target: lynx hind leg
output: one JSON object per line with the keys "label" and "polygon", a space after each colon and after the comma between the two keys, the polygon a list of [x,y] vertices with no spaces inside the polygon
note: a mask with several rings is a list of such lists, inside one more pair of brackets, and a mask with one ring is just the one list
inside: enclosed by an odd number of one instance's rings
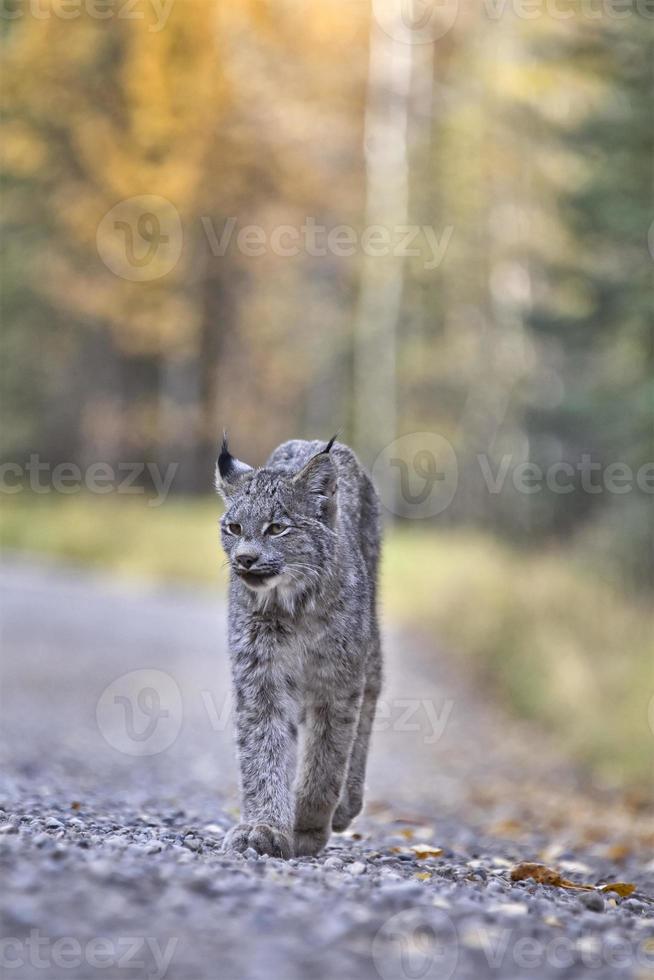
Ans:
{"label": "lynx hind leg", "polygon": [[332,818],[332,831],[343,832],[362,810],[366,767],[371,733],[381,686],[381,671],[378,663],[367,678],[360,710],[357,729],[348,766],[347,774],[339,802]]}

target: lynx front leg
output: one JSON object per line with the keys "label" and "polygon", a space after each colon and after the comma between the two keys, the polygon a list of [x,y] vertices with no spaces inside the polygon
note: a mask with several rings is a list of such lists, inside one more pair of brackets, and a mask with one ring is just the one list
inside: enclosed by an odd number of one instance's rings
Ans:
{"label": "lynx front leg", "polygon": [[230,830],[224,839],[223,850],[234,850],[242,852],[251,847],[259,853],[288,858],[292,853],[293,809],[292,786],[297,733],[292,702],[288,695],[268,674],[249,672],[246,684],[236,683],[236,728],[241,780],[241,823]]}
{"label": "lynx front leg", "polygon": [[358,718],[361,693],[357,693],[350,696],[312,704],[306,710],[306,733],[299,781],[297,786],[295,814],[295,855],[314,855],[323,848],[330,836],[332,817],[343,787]]}

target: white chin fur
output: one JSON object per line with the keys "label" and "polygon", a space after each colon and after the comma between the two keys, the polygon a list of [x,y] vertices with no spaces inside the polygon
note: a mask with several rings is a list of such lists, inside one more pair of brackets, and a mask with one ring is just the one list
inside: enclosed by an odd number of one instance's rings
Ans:
{"label": "white chin fur", "polygon": [[248,588],[257,593],[265,593],[276,587],[282,580],[284,576],[276,575],[265,580],[264,582],[256,584],[245,581]]}

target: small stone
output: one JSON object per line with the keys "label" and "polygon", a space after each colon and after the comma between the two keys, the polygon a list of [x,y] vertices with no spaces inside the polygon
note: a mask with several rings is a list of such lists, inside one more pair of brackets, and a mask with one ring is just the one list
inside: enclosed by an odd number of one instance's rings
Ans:
{"label": "small stone", "polygon": [[163,848],[162,842],[156,841],[152,841],[145,846],[145,854],[152,854],[161,852]]}
{"label": "small stone", "polygon": [[257,852],[254,848],[248,847],[244,852],[244,856],[246,860],[257,860],[258,856]]}
{"label": "small stone", "polygon": [[323,862],[323,867],[327,869],[340,870],[343,866],[343,860],[335,856],[330,856]]}
{"label": "small stone", "polygon": [[394,871],[387,868],[383,868],[381,872],[382,877],[386,881],[402,881],[404,880],[401,875]]}
{"label": "small stone", "polygon": [[346,870],[352,875],[356,876],[364,874],[366,871],[366,865],[362,862],[356,861],[349,865],[348,865]]}
{"label": "small stone", "polygon": [[10,834],[18,834],[18,828],[12,824],[8,823],[0,826],[0,833],[5,835]]}
{"label": "small stone", "polygon": [[213,834],[222,835],[224,832],[224,828],[218,824],[214,823],[209,823],[204,826],[204,830],[206,833]]}
{"label": "small stone", "polygon": [[201,848],[201,842],[199,839],[192,837],[186,837],[183,843],[185,847],[192,851],[199,851]]}
{"label": "small stone", "polygon": [[597,892],[589,892],[582,895],[580,900],[587,909],[594,912],[603,912],[605,907],[604,897]]}
{"label": "small stone", "polygon": [[63,829],[63,824],[59,820],[53,817],[46,818],[45,824],[46,828],[51,829]]}
{"label": "small stone", "polygon": [[507,886],[501,883],[496,878],[489,881],[486,888],[487,893],[492,894],[504,894],[507,890]]}
{"label": "small stone", "polygon": [[627,909],[633,912],[640,912],[644,910],[646,906],[643,902],[635,898],[628,898],[621,902],[619,906],[623,909]]}

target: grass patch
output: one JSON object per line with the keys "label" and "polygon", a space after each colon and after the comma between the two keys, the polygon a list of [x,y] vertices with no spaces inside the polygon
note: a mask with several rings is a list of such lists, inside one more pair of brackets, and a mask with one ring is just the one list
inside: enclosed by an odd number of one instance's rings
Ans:
{"label": "grass patch", "polygon": [[137,578],[171,582],[179,581],[210,585],[226,581],[226,574],[220,570],[223,561],[218,530],[220,508],[217,499],[170,499],[160,507],[149,507],[144,497],[32,495],[22,494],[4,501],[0,514],[0,547],[44,554],[80,564],[94,566],[125,578]]}
{"label": "grass patch", "polygon": [[[487,536],[459,531],[437,533],[414,528],[388,531],[385,545],[382,588],[384,612],[395,620],[430,628],[451,656],[459,659],[482,687],[516,713],[537,720],[556,732],[573,755],[613,782],[626,785],[645,779],[650,786],[654,753],[654,735],[647,717],[654,686],[651,614],[646,604],[628,597],[564,550],[524,554]],[[34,496],[22,495],[4,500],[0,522],[0,547],[50,555],[99,568],[122,576],[223,587],[226,582],[217,529],[219,505],[215,499],[171,499],[160,507],[148,507],[144,498]]]}
{"label": "grass patch", "polygon": [[514,712],[535,719],[559,734],[570,752],[611,783],[632,784],[645,780],[646,790],[651,786],[654,745],[653,715],[654,669],[652,618],[648,603],[624,596],[612,583],[603,581],[569,551],[562,549],[526,554],[485,536],[457,531],[435,535],[404,532],[391,535],[387,543],[383,593],[389,613],[396,618],[430,624],[449,654],[460,658],[482,686]]}

